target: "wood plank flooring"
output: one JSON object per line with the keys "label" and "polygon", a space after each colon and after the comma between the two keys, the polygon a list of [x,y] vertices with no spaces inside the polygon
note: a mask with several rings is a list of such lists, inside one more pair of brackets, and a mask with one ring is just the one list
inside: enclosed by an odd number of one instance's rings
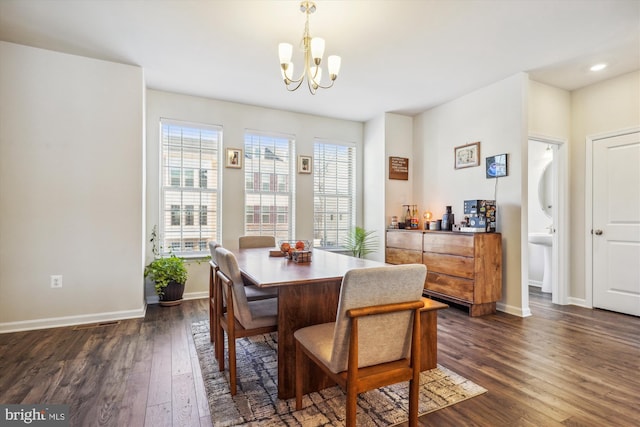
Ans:
{"label": "wood plank flooring", "polygon": [[[553,305],[546,295],[531,291],[532,317],[524,319],[501,313],[475,318],[469,317],[464,309],[454,307],[438,312],[438,362],[487,388],[489,393],[422,417],[421,424],[426,426],[636,426],[640,423],[640,318],[599,310]],[[71,426],[211,426],[210,415],[190,326],[192,322],[208,319],[206,299],[187,301],[176,307],[148,306],[146,318],[93,327],[60,328],[0,335],[0,403],[65,403],[70,405]]]}

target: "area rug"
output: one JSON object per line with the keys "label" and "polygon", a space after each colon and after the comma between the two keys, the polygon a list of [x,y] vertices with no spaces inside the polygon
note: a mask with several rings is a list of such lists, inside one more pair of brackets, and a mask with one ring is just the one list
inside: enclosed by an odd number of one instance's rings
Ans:
{"label": "area rug", "polygon": [[[336,386],[303,396],[303,410],[295,411],[295,399],[281,400],[277,398],[277,333],[266,334],[236,340],[238,388],[235,396],[230,395],[228,383],[228,369],[220,373],[210,340],[208,320],[192,324],[192,331],[202,372],[213,424],[216,427],[244,425],[254,426],[300,426],[304,427],[327,426],[344,426],[346,398],[340,387]],[[438,365],[434,370],[422,372],[419,411],[423,415],[485,393],[487,390],[442,366]],[[392,426],[408,420],[408,382],[405,382],[360,394],[358,402],[357,426]]]}

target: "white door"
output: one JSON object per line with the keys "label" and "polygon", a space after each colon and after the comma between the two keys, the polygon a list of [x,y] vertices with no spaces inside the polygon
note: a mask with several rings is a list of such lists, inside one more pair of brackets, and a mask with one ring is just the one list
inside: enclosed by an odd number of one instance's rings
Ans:
{"label": "white door", "polygon": [[593,303],[594,307],[640,316],[640,133],[622,135],[593,141],[593,221],[592,225],[593,283]]}

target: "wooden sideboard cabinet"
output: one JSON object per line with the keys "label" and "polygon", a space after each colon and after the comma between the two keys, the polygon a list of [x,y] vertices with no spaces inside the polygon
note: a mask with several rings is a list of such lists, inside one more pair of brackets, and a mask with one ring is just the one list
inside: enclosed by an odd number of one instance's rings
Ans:
{"label": "wooden sideboard cabinet", "polygon": [[502,298],[502,238],[500,233],[470,233],[430,231],[387,230],[386,262],[392,264],[415,263],[424,263],[428,268],[424,294],[436,297],[469,307],[469,316],[478,316],[496,312],[496,302]]}

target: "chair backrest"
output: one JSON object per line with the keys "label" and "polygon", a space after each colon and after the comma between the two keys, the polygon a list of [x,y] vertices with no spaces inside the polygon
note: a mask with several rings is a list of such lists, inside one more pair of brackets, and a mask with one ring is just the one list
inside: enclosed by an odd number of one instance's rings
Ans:
{"label": "chair backrest", "polygon": [[239,239],[239,249],[250,248],[272,248],[276,246],[275,236],[240,236]]}
{"label": "chair backrest", "polygon": [[[422,264],[408,264],[404,265],[366,268],[349,270],[344,276],[341,288],[333,340],[333,348],[329,369],[336,373],[347,370],[350,326],[351,322],[346,313],[349,309],[401,302],[416,301],[421,299],[426,275],[426,266]],[[408,356],[410,350],[412,326],[412,312],[408,311],[387,314],[367,316],[360,319],[358,328],[359,348],[359,368],[397,360]]]}
{"label": "chair backrest", "polygon": [[[233,282],[233,288],[232,293],[233,299],[234,315],[243,326],[250,325],[252,320],[252,315],[248,305],[248,301],[246,296],[245,287],[236,257],[233,253],[222,247],[218,247],[215,251],[219,269],[225,276]],[[223,293],[227,302],[229,297],[226,293],[226,286],[223,286]]]}
{"label": "chair backrest", "polygon": [[218,264],[217,259],[216,252],[216,248],[221,247],[221,244],[216,241],[209,241],[208,244],[211,256],[211,259],[216,266]]}

